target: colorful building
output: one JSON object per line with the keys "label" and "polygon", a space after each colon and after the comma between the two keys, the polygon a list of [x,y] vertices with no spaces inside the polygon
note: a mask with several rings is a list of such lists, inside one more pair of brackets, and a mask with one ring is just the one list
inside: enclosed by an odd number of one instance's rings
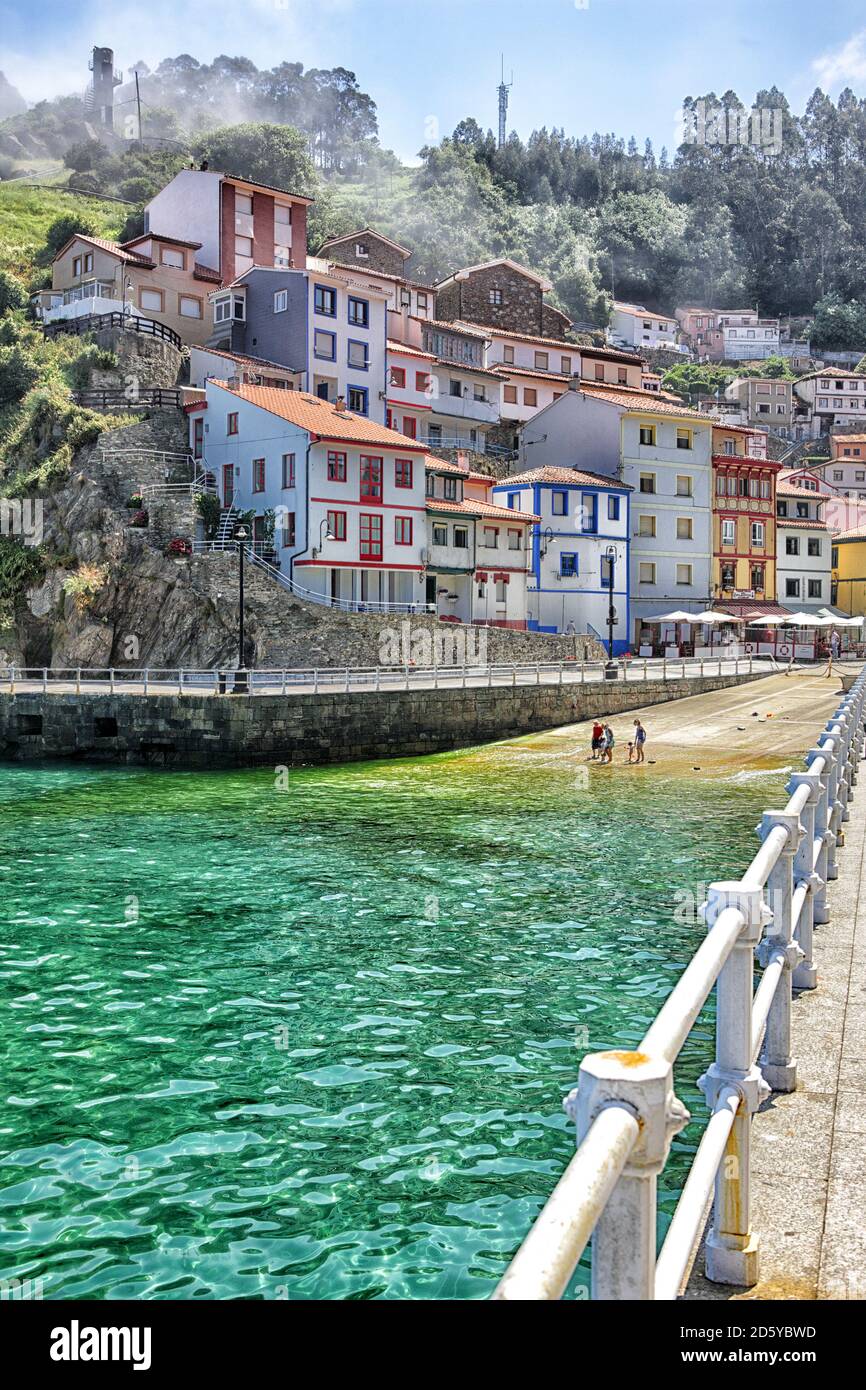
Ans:
{"label": "colorful building", "polygon": [[766,458],[766,436],[763,432],[725,425],[714,425],[712,430],[713,452],[713,596],[728,608],[732,601],[774,601],[776,597],[776,477],[782,465]]}
{"label": "colorful building", "polygon": [[831,553],[831,603],[850,616],[866,616],[866,524],[840,533],[832,538]]}

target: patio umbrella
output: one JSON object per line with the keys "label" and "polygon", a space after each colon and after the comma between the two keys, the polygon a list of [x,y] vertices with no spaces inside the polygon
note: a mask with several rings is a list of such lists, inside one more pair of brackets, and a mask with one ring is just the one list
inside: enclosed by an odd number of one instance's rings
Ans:
{"label": "patio umbrella", "polygon": [[789,625],[800,627],[827,627],[832,626],[835,620],[831,618],[822,617],[816,614],[801,612],[792,614]]}
{"label": "patio umbrella", "polygon": [[686,622],[690,623],[700,621],[700,616],[680,610],[675,610],[673,612],[645,619],[647,623],[654,624],[664,622],[668,622],[681,623]]}
{"label": "patio umbrella", "polygon": [[740,623],[746,622],[744,618],[709,609],[694,616],[693,621],[707,624]]}
{"label": "patio umbrella", "polygon": [[790,626],[795,625],[792,621],[793,616],[772,615],[764,617],[756,618],[749,620],[748,626],[764,627],[781,626]]}

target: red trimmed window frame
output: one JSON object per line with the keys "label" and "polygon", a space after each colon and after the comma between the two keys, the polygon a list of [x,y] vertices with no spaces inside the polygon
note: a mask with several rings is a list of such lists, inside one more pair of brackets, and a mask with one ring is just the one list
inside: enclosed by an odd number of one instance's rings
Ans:
{"label": "red trimmed window frame", "polygon": [[413,541],[413,519],[410,517],[398,516],[395,519],[395,545],[412,545]]}
{"label": "red trimmed window frame", "polygon": [[411,489],[413,485],[413,461],[409,459],[397,458],[395,461],[395,487],[403,489]]}

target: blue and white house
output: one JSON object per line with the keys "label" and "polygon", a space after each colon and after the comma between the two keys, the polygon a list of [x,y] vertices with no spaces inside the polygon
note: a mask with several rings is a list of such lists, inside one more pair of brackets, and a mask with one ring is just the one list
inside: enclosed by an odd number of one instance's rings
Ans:
{"label": "blue and white house", "polygon": [[526,422],[521,432],[521,453],[532,465],[585,468],[630,488],[629,593],[628,649],[637,651],[649,634],[644,632],[646,622],[674,609],[700,612],[712,603],[712,419],[669,400],[661,400],[644,391],[590,384],[572,379],[569,390]]}
{"label": "blue and white house", "polygon": [[352,272],[309,257],[305,269],[253,266],[231,284],[211,295],[214,331],[208,345],[224,351],[241,353],[285,366],[300,377],[301,389],[332,404],[341,398],[351,412],[379,423],[386,423],[387,299],[382,291],[353,277]]}
{"label": "blue and white house", "polygon": [[536,515],[531,536],[531,563],[527,594],[527,627],[531,630],[554,633],[572,631],[596,636],[607,642],[611,589],[615,614],[613,633],[615,654],[627,650],[629,627],[629,579],[630,487],[617,479],[572,468],[548,465],[535,468],[504,480],[492,489],[493,501],[512,510]]}

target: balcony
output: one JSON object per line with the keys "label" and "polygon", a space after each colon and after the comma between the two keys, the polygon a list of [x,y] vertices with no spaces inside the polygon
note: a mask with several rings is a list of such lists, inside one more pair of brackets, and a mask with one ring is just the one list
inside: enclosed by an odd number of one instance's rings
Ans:
{"label": "balcony", "polygon": [[61,301],[43,309],[42,318],[44,323],[86,315],[123,311],[123,303],[117,296],[117,290],[111,282],[92,281],[63,291]]}

